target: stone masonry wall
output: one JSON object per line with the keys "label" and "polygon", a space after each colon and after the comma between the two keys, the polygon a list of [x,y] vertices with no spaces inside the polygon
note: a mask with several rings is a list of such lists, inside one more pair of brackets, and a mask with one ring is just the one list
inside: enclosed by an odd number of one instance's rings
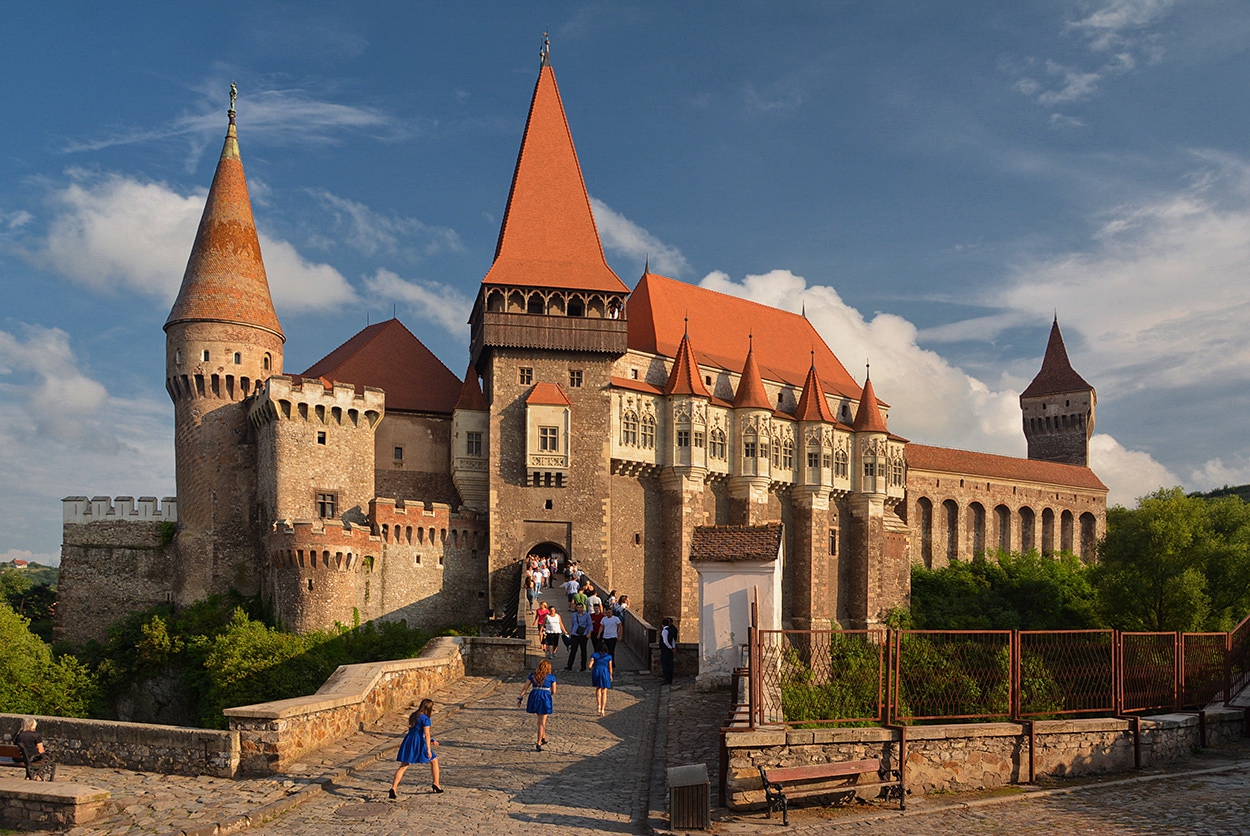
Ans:
{"label": "stone masonry wall", "polygon": [[66,829],[93,821],[105,813],[111,794],[107,791],[83,785],[64,782],[48,783],[27,781],[23,778],[0,777],[0,827],[46,831]]}
{"label": "stone masonry wall", "polygon": [[[907,727],[905,780],[908,792],[921,795],[937,791],[962,791],[992,788],[1028,780],[1029,737],[1026,728],[1013,722]],[[725,738],[729,753],[727,788],[731,809],[748,809],[760,806],[765,800],[757,766],[780,767],[881,758],[892,766],[897,766],[900,734],[896,729],[862,728],[787,730],[774,727],[728,732]],[[1134,767],[1134,752],[1130,721],[1114,718],[1046,721],[1036,722],[1034,766],[1036,776],[1070,777],[1128,770]],[[1141,719],[1142,765],[1172,762],[1190,752],[1200,743],[1198,716],[1177,714]],[[1231,709],[1218,709],[1206,712],[1207,745],[1218,745],[1245,736],[1244,711]]]}

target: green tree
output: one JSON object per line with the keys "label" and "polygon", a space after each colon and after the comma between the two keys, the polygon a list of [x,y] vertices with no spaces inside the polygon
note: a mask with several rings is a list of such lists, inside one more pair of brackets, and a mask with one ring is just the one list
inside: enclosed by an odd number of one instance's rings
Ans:
{"label": "green tree", "polygon": [[29,630],[29,620],[15,613],[7,603],[0,603],[0,711],[12,713],[39,714],[86,717],[94,694],[95,682],[88,669],[72,656],[54,657],[51,648]]}

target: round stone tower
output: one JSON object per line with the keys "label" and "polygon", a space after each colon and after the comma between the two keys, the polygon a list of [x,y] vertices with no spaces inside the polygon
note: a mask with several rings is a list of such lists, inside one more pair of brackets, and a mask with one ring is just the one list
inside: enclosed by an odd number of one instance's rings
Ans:
{"label": "round stone tower", "polygon": [[263,549],[256,517],[256,452],[243,401],[268,377],[282,372],[284,337],[271,299],[237,141],[233,90],[228,131],[181,286],[166,324],[166,386],[175,406],[176,481],[180,512],[177,544],[180,564],[173,591],[175,603],[186,604],[232,588],[249,595],[258,589]]}

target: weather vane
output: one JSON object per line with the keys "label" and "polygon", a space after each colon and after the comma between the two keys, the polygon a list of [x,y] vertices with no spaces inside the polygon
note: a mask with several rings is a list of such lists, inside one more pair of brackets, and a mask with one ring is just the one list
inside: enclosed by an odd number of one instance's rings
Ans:
{"label": "weather vane", "polygon": [[232,81],[230,87],[230,110],[235,111],[235,104],[237,97],[237,85]]}

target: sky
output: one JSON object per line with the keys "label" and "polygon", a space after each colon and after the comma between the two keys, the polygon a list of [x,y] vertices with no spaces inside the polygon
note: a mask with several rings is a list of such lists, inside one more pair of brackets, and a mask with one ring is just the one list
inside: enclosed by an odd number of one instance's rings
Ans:
{"label": "sky", "polygon": [[0,67],[8,79],[0,135],[0,465],[0,558],[57,563],[65,495],[174,495],[171,403],[163,388],[164,322],[181,279],[224,135],[230,82],[238,83],[238,136],[276,309],[286,333],[285,370],[300,373],[367,324],[396,315],[459,376],[468,364],[467,313],[491,260],[537,70],[544,30],[609,264],[632,287],[649,257],[653,271],[806,314],[857,380],[869,361],[876,394],[891,405],[890,429],[917,442],[1024,456],[1018,395],[1038,370],[1052,319],[1057,314],[1074,367],[1099,393],[1090,463],[1119,504],[1172,484],[1194,491],[1250,481],[1250,161],[1250,5],[1234,0],[723,2],[711,3],[49,3],[11,5],[0,38]]}

